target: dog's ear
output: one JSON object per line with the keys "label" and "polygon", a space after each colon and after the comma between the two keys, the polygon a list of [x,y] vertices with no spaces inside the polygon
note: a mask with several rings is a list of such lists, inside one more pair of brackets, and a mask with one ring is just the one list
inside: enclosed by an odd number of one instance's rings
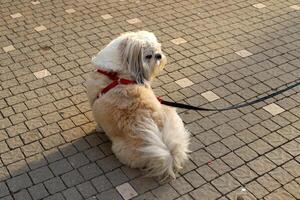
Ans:
{"label": "dog's ear", "polygon": [[143,62],[143,44],[140,40],[129,38],[131,37],[125,37],[121,42],[119,46],[122,63],[123,65],[126,69],[135,79],[137,83],[143,83],[150,78],[149,71],[144,65]]}

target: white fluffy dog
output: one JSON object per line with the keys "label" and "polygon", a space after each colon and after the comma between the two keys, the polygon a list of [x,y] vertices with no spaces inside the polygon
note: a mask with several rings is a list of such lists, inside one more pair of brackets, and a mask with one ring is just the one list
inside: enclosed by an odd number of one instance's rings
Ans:
{"label": "white fluffy dog", "polygon": [[91,73],[87,81],[87,93],[95,120],[99,127],[101,127],[112,142],[112,150],[116,156],[122,163],[134,168],[139,168],[147,171],[147,175],[163,178],[171,177],[175,178],[175,172],[180,169],[188,158],[189,134],[185,129],[182,121],[174,109],[160,104],[153,91],[150,86],[150,83],[157,73],[163,69],[166,63],[166,59],[154,34],[146,31],[125,33],[113,40],[92,59],[92,63],[96,66],[96,71]]}

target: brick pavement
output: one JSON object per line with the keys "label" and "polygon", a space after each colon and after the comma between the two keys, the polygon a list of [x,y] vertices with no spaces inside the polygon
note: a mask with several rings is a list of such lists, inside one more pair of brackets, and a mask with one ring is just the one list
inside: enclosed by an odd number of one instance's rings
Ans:
{"label": "brick pavement", "polygon": [[92,70],[91,58],[102,47],[122,32],[143,29],[153,31],[161,41],[169,62],[167,68],[153,83],[156,94],[175,101],[188,103],[198,106],[224,106],[234,104],[265,93],[271,89],[297,80],[300,76],[300,2],[296,0],[257,1],[235,0],[188,1],[180,0],[150,1],[106,0],[56,0],[24,1],[1,0],[0,9],[0,82],[0,196],[1,200],[22,199],[70,200],[89,199],[169,199],[234,200],[239,193],[246,193],[250,197],[243,199],[286,200],[300,199],[300,88],[295,88],[265,102],[237,110],[221,112],[200,112],[179,110],[181,116],[192,134],[191,145],[191,158],[176,180],[161,186],[156,180],[143,178],[140,172],[122,165],[112,154],[109,141],[104,134],[95,132],[95,127],[85,93],[84,81],[88,72]]}

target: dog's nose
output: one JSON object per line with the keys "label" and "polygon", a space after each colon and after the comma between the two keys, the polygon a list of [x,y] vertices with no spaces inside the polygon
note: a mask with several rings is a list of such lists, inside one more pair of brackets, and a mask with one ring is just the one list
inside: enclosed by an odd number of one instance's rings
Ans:
{"label": "dog's nose", "polygon": [[158,53],[159,54],[155,54],[155,58],[158,60],[160,60],[162,57],[162,55]]}

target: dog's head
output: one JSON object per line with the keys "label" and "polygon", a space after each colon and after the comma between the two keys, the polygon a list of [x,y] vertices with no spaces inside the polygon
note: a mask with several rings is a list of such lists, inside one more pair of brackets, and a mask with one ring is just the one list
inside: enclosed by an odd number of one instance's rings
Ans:
{"label": "dog's head", "polygon": [[146,31],[141,31],[137,32],[126,33],[121,36],[123,38],[119,46],[121,61],[125,71],[126,71],[139,83],[144,83],[145,81],[149,81],[157,75],[157,73],[163,69],[166,63],[166,58],[161,49],[161,44],[157,40],[154,34]]}
{"label": "dog's head", "polygon": [[130,76],[139,83],[144,83],[151,80],[153,78],[163,69],[166,64],[166,56],[162,53],[161,46],[154,34],[146,31],[139,31],[137,32],[131,32],[125,33],[120,36],[112,41],[103,49],[92,59],[92,63],[100,67],[111,71],[115,71],[121,74],[125,74]]}

